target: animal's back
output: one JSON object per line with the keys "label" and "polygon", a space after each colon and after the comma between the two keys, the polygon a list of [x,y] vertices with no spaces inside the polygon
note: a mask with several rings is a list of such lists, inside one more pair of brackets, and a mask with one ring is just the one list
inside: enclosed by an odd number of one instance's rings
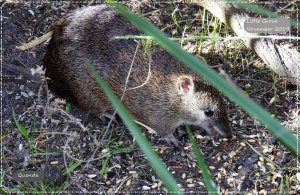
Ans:
{"label": "animal's back", "polygon": [[[231,135],[231,130],[228,121],[225,104],[218,91],[213,88],[201,79],[177,60],[159,47],[154,47],[151,51],[150,57],[146,58],[142,46],[132,39],[125,40],[115,39],[116,36],[135,35],[142,34],[108,5],[99,5],[80,9],[68,15],[53,26],[53,37],[49,43],[48,50],[44,59],[44,65],[46,69],[46,76],[51,78],[49,85],[58,95],[68,98],[82,108],[98,116],[108,112],[112,112],[113,108],[100,87],[88,70],[87,63],[92,63],[100,74],[106,81],[119,98],[124,91],[125,83],[130,68],[133,63],[127,88],[137,87],[147,82],[144,86],[126,92],[123,102],[129,111],[136,119],[158,131],[162,136],[172,134],[178,126],[183,124],[182,113],[186,116],[188,124],[201,126],[209,132],[218,132],[225,136]],[[149,65],[151,70],[149,75]]]}
{"label": "animal's back", "polygon": [[[78,10],[64,18],[55,24],[53,37],[50,41],[47,54],[45,55],[44,64],[46,68],[46,76],[51,77],[50,85],[59,95],[68,97],[73,101],[92,113],[103,112],[104,104],[106,107],[109,103],[99,86],[89,72],[86,63],[91,62],[96,68],[100,74],[109,84],[112,89],[120,96],[123,92],[127,75],[137,47],[136,41],[132,39],[124,40],[114,39],[114,37],[132,34],[136,35],[141,34],[136,28],[123,18],[111,8],[105,5],[100,5]],[[168,82],[165,82],[166,78],[170,76],[170,72],[175,68],[174,74],[178,74],[180,69],[187,71],[185,67],[181,67],[176,60],[164,51],[156,47],[152,55],[151,66],[151,78],[143,88],[126,92],[125,105],[139,107],[139,103],[143,103],[140,107],[144,109],[147,108],[146,96],[153,98],[165,99],[167,101],[175,101],[164,93],[169,90]],[[149,59],[144,57],[144,49],[139,44],[127,88],[136,87],[143,84],[147,80],[149,64]],[[149,109],[155,108],[155,99],[153,103],[149,101]],[[135,108],[130,111],[140,113],[139,108]],[[161,85],[163,81],[165,85]]]}

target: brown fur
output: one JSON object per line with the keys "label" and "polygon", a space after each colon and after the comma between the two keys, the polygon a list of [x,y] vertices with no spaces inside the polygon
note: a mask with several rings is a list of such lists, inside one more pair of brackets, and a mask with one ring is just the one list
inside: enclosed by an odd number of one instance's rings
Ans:
{"label": "brown fur", "polygon": [[[54,32],[44,59],[44,66],[46,70],[46,76],[51,77],[50,86],[59,96],[67,97],[80,107],[98,116],[112,112],[114,109],[105,95],[88,70],[86,62],[90,61],[96,68],[98,72],[106,81],[115,93],[120,98],[123,92],[126,79],[137,45],[134,40],[117,40],[113,37],[131,34],[141,34],[138,30],[107,5],[101,5],[79,9],[55,24],[53,28]],[[172,134],[178,126],[184,123],[179,114],[184,114],[185,120],[188,124],[201,126],[209,132],[212,126],[217,126],[224,136],[231,136],[231,131],[226,112],[226,106],[219,92],[206,83],[172,56],[156,46],[151,56],[151,75],[147,84],[140,88],[126,92],[123,102],[131,114],[139,121],[151,127],[163,136]],[[143,56],[144,49],[139,47],[127,88],[135,87],[144,83],[147,77],[149,60]],[[212,117],[206,117],[202,112],[207,108],[213,109],[214,113]]]}

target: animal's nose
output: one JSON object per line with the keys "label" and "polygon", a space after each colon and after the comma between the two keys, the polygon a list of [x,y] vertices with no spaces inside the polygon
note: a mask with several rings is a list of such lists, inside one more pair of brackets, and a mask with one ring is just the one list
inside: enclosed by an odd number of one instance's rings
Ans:
{"label": "animal's nose", "polygon": [[227,130],[223,131],[223,132],[222,136],[226,138],[231,139],[232,137],[232,130],[230,125],[229,127],[225,128]]}

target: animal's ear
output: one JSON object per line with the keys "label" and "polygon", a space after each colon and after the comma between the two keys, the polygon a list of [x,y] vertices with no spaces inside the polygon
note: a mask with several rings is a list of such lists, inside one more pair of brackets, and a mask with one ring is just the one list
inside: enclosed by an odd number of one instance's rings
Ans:
{"label": "animal's ear", "polygon": [[179,94],[185,95],[188,94],[192,94],[194,91],[194,82],[192,78],[193,77],[187,76],[180,76],[179,78],[178,76],[177,83],[177,87]]}

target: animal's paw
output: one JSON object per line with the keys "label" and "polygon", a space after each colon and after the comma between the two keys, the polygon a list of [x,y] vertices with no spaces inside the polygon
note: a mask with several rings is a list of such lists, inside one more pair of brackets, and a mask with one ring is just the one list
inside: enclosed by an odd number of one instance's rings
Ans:
{"label": "animal's paw", "polygon": [[95,115],[104,123],[108,121],[107,119],[112,120],[112,122],[117,124],[118,126],[119,124],[117,120],[115,115],[107,113],[103,113],[101,114]]}
{"label": "animal's paw", "polygon": [[161,141],[161,140],[167,142],[168,145],[170,146],[174,145],[175,147],[180,149],[181,147],[182,149],[182,144],[175,138],[173,134],[168,134],[163,137],[158,139],[160,140],[159,141]]}

